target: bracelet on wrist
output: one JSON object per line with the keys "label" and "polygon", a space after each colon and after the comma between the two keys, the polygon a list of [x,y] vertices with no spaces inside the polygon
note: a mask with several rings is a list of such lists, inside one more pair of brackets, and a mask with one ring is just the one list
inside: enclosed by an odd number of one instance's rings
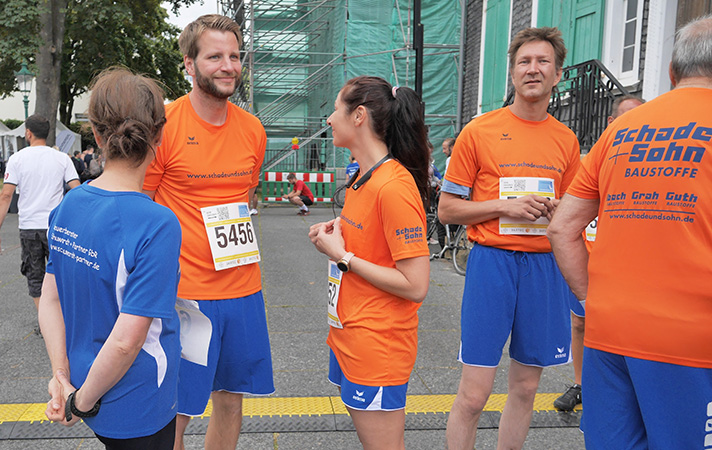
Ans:
{"label": "bracelet on wrist", "polygon": [[75,395],[78,390],[76,390],[68,396],[65,406],[65,418],[67,422],[72,421],[72,416],[76,416],[80,418],[87,418],[96,416],[98,414],[101,404],[101,399],[98,400],[92,408],[88,411],[81,411],[76,408],[75,401]]}

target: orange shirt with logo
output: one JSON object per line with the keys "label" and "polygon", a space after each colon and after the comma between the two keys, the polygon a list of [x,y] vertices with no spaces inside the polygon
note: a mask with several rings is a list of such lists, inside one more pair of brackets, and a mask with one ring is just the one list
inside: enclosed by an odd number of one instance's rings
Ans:
{"label": "orange shirt with logo", "polygon": [[[417,333],[419,304],[378,289],[353,272],[346,272],[342,279],[337,310],[344,329],[331,327],[327,341],[333,351],[346,378],[353,383],[373,386],[400,385],[408,382],[417,354]],[[345,248],[360,258],[381,266],[395,268],[396,261],[421,256],[429,256],[429,251],[425,238],[425,212],[415,183],[409,172],[396,160],[389,160],[374,171],[372,177],[357,190],[347,189],[345,206],[341,214],[342,233],[345,241]]]}
{"label": "orange shirt with logo", "polygon": [[248,191],[258,185],[260,169],[264,159],[266,140],[265,131],[258,119],[235,105],[228,102],[227,119],[223,125],[217,127],[198,117],[187,95],[166,106],[166,124],[162,143],[156,152],[156,158],[147,171],[144,186],[145,190],[155,191],[154,201],[170,208],[176,215],[181,223],[183,238],[180,258],[181,276],[178,292],[179,297],[197,300],[210,300],[243,297],[261,290],[261,275],[258,263],[217,271],[216,272],[200,208],[238,202],[248,202]]}
{"label": "orange shirt with logo", "polygon": [[579,198],[600,200],[598,229],[589,261],[589,284],[587,296],[585,346],[637,358],[696,367],[712,368],[712,213],[712,117],[708,109],[712,102],[712,89],[684,88],[673,90],[621,116],[606,131],[583,161],[582,168],[567,192]]}
{"label": "orange shirt with logo", "polygon": [[[536,122],[524,120],[514,115],[508,107],[490,112],[474,119],[464,127],[456,141],[448,170],[445,176],[446,180],[472,189],[471,201],[486,201],[500,198],[499,183],[501,177],[536,177],[553,179],[556,199],[561,197],[573,179],[580,165],[579,145],[576,137],[570,129],[549,115],[544,121]],[[551,248],[546,235],[507,235],[499,233],[499,219],[495,218],[478,224],[470,225],[467,230],[469,239],[480,244],[508,250],[535,252],[550,252]]]}

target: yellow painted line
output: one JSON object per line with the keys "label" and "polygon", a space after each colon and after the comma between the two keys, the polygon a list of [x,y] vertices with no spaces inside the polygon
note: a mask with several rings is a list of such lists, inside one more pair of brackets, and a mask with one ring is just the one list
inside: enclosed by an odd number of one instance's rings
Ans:
{"label": "yellow painted line", "polygon": [[[301,416],[348,415],[347,410],[339,396],[327,396],[323,397],[249,397],[244,399],[243,406],[243,416],[248,417],[278,417]],[[16,404],[0,404],[0,423],[9,422],[39,422],[47,420],[45,415],[46,403],[20,403]],[[406,414],[448,413],[455,399],[455,395],[408,395],[406,406]],[[553,402],[561,393],[541,393],[536,395],[534,406],[534,412],[558,411],[553,407]],[[502,412],[507,398],[507,394],[492,394],[483,411],[489,411]],[[212,405],[210,401],[205,411],[199,418],[209,418],[212,412]],[[575,411],[582,410],[580,404]]]}

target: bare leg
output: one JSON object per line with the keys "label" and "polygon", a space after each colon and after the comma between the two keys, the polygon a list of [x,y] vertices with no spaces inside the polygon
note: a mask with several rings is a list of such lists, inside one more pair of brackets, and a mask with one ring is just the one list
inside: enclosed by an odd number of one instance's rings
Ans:
{"label": "bare leg", "polygon": [[208,426],[205,439],[205,450],[233,450],[236,448],[242,423],[242,403],[243,395],[222,391],[214,391],[211,396],[213,405],[213,411]]}
{"label": "bare leg", "polygon": [[523,365],[515,361],[511,361],[508,380],[508,395],[499,425],[497,450],[508,450],[521,449],[527,435],[532,416],[534,400],[543,368]]}
{"label": "bare leg", "polygon": [[33,299],[37,312],[39,309],[39,305],[40,297],[33,297]]}
{"label": "bare leg", "polygon": [[352,409],[347,407],[356,428],[357,434],[363,446],[364,450],[405,450],[404,437],[405,415],[404,409],[393,411],[365,411]]}
{"label": "bare leg", "polygon": [[174,450],[185,450],[184,443],[183,439],[184,437],[185,430],[191,419],[191,417],[189,416],[178,414],[176,418],[176,432],[174,444]]}
{"label": "bare leg", "polygon": [[572,314],[572,339],[571,350],[575,375],[575,383],[581,386],[583,351],[583,345],[585,325],[585,318],[577,316]]}
{"label": "bare leg", "polygon": [[482,412],[491,393],[497,368],[491,368],[463,365],[459,388],[448,419],[446,432],[447,448],[451,450],[472,450],[475,445],[478,421]]}

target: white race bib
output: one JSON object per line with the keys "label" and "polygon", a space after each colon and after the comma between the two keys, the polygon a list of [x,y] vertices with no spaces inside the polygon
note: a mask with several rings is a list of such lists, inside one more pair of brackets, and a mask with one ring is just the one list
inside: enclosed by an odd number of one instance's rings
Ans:
{"label": "white race bib", "polygon": [[180,321],[181,358],[203,366],[207,366],[208,350],[210,342],[212,330],[212,325],[209,319],[199,310],[197,301],[177,298],[175,307],[178,313]]}
{"label": "white race bib", "polygon": [[344,328],[338,316],[337,308],[339,297],[340,287],[343,274],[336,264],[333,260],[329,260],[328,293],[328,324],[336,328]]}
{"label": "white race bib", "polygon": [[586,240],[592,242],[596,240],[597,228],[598,217],[596,217],[593,221],[589,223],[585,230]]}
{"label": "white race bib", "polygon": [[[549,178],[525,177],[502,177],[500,180],[500,199],[513,199],[529,195],[536,195],[549,198],[550,200],[555,198],[554,180]],[[533,222],[521,219],[517,219],[508,217],[499,217],[499,233],[505,235],[545,235],[549,220],[545,217],[541,217]]]}
{"label": "white race bib", "polygon": [[217,271],[248,264],[259,262],[260,256],[256,238],[247,203],[232,203],[201,208],[203,219],[205,225],[215,269]]}

